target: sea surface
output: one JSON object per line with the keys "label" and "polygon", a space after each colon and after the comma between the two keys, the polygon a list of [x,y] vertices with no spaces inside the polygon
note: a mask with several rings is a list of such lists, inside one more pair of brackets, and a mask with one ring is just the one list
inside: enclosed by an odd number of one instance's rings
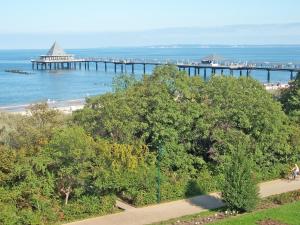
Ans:
{"label": "sea surface", "polygon": [[[95,70],[94,65],[90,65],[90,71],[80,70],[41,71],[31,70],[31,59],[39,58],[39,55],[46,54],[48,50],[0,50],[0,106],[7,106],[28,104],[46,101],[65,101],[73,99],[83,99],[87,97],[106,93],[112,91],[112,81],[114,76],[116,76],[112,65],[108,67],[108,72],[104,72],[104,65],[99,64],[99,71]],[[229,60],[244,62],[275,62],[300,64],[300,46],[164,46],[157,47],[121,48],[77,49],[66,50],[67,53],[74,54],[76,58],[89,57],[132,58],[144,59],[171,60],[199,61],[204,57],[211,54],[217,54]],[[271,72],[271,83],[287,83],[291,74],[284,72]],[[252,72],[251,76],[265,84],[267,77],[266,72]],[[16,69],[31,72],[33,73],[29,75],[16,74],[4,72],[8,69]],[[136,76],[141,77],[142,71],[142,67],[136,66]],[[147,73],[152,73],[153,67],[147,66]],[[126,71],[132,71],[129,66]],[[237,70],[234,75],[239,76]]]}

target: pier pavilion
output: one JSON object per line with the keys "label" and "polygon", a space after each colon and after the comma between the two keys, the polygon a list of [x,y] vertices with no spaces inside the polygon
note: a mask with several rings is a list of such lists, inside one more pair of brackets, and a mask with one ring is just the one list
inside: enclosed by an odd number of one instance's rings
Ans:
{"label": "pier pavilion", "polygon": [[54,42],[54,43],[46,55],[42,55],[40,56],[40,60],[47,61],[55,60],[58,61],[67,61],[74,60],[74,55],[66,54],[64,50],[59,46],[57,42]]}
{"label": "pier pavilion", "polygon": [[74,55],[65,53],[65,51],[61,48],[57,42],[54,42],[54,43],[47,53],[46,55],[41,55],[38,59],[34,60],[31,60],[32,64],[32,69],[38,69],[36,70],[43,69],[50,69],[48,70],[57,69],[69,69],[77,67],[76,66],[76,62],[80,62],[83,60],[74,59]]}

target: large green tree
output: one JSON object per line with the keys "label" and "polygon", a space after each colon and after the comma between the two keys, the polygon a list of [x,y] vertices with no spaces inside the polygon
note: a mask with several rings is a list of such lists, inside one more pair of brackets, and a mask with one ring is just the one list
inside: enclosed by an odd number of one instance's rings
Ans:
{"label": "large green tree", "polygon": [[296,80],[291,81],[288,88],[282,91],[280,98],[280,100],[286,113],[295,121],[299,124],[300,124],[300,73],[298,73],[295,79]]}
{"label": "large green tree", "polygon": [[264,167],[272,169],[276,163],[286,162],[295,155],[299,154],[299,147],[294,145],[291,140],[300,133],[295,131],[294,127],[290,125],[289,119],[282,110],[280,105],[264,88],[259,82],[249,78],[238,78],[219,76],[221,77],[213,77],[207,84],[204,89],[202,94],[203,102],[207,104],[209,111],[205,116],[205,120],[209,122],[209,126],[206,131],[202,131],[205,135],[200,138],[200,142],[204,142],[207,146],[203,150],[207,152],[207,157],[222,162],[222,157],[226,156],[226,152],[230,151],[235,148],[236,142],[240,138],[249,137],[252,144],[248,149],[255,157],[257,163],[262,168]]}

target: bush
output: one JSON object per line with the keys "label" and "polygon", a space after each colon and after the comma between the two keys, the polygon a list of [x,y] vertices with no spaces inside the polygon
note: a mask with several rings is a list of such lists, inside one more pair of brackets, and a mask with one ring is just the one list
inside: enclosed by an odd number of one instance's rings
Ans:
{"label": "bush", "polygon": [[258,202],[258,188],[253,176],[252,172],[253,166],[253,162],[249,158],[249,156],[245,152],[245,148],[241,147],[232,154],[231,162],[225,167],[225,179],[222,186],[222,196],[228,207],[233,210],[237,210],[243,212],[248,211],[252,211],[256,206]]}
{"label": "bush", "polygon": [[148,192],[144,191],[144,190],[137,192],[133,199],[133,204],[136,206],[142,206],[150,204],[153,204],[157,202],[157,195],[156,190],[153,189],[152,191]]}
{"label": "bush", "polygon": [[198,186],[201,191],[201,193],[203,193],[205,194],[216,190],[217,188],[217,184],[218,178],[213,176],[212,175],[210,171],[207,169],[205,168],[201,170],[198,177],[196,181]]}
{"label": "bush", "polygon": [[64,220],[71,220],[83,218],[94,215],[102,215],[113,212],[114,207],[116,199],[117,198],[113,195],[109,195],[105,196],[100,196],[102,197],[94,196],[84,196],[81,198],[75,201],[70,201],[70,203],[63,208],[64,216]]}
{"label": "bush", "polygon": [[6,204],[2,204],[0,201],[0,207],[1,211],[0,216],[0,224],[4,224],[9,225],[17,224],[18,222],[17,209],[15,206]]}

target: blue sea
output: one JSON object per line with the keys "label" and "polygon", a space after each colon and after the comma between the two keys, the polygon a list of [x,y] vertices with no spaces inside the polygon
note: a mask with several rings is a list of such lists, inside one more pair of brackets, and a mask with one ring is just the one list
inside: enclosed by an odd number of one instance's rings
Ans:
{"label": "blue sea", "polygon": [[[42,50],[0,50],[0,106],[8,106],[35,103],[45,101],[64,101],[74,99],[83,99],[87,97],[106,93],[112,91],[112,81],[114,76],[116,76],[112,65],[108,66],[108,72],[104,72],[104,65],[99,64],[99,71],[95,70],[94,65],[90,65],[90,71],[80,70],[41,71],[31,70],[31,64],[30,60],[37,58],[41,55],[47,53],[46,49]],[[151,59],[160,60],[199,61],[204,57],[211,54],[217,54],[229,60],[244,62],[274,62],[300,64],[300,46],[160,46],[158,47],[120,48],[79,49],[66,50],[67,53],[73,54],[78,58],[97,57]],[[271,83],[287,83],[291,74],[284,72],[271,72]],[[267,76],[266,72],[261,72],[252,72],[251,76],[263,83],[267,82]],[[29,75],[16,74],[4,72],[7,69],[15,69],[33,72]],[[142,72],[142,67],[136,66],[136,76],[141,76]],[[147,73],[151,73],[153,67],[147,66]],[[239,76],[237,70],[234,75]],[[126,71],[131,71],[130,67]]]}

